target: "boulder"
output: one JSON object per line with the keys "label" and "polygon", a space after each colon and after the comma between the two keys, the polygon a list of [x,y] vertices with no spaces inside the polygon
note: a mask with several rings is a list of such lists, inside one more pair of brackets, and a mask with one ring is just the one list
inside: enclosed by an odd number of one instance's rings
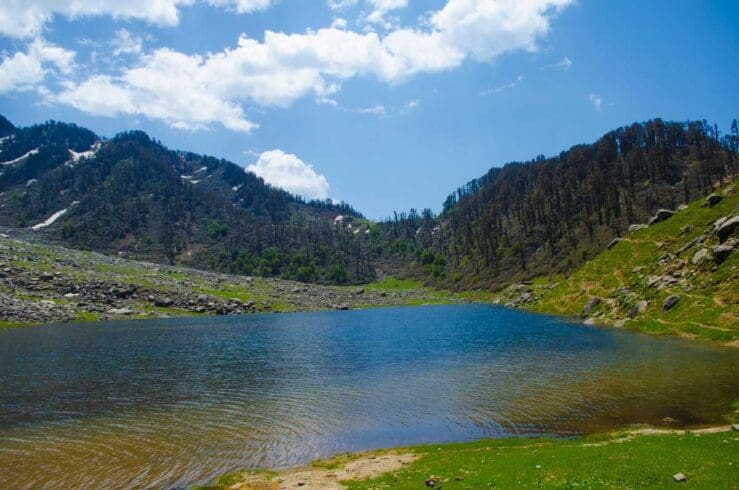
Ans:
{"label": "boulder", "polygon": [[628,229],[628,233],[632,233],[647,227],[646,225],[642,224],[631,224]]}
{"label": "boulder", "polygon": [[734,216],[734,217],[724,220],[717,228],[715,232],[718,237],[720,242],[722,243],[732,235],[736,230],[739,223],[739,216]]}
{"label": "boulder", "polygon": [[700,265],[708,261],[712,258],[707,248],[702,248],[696,252],[692,257],[691,261],[693,265]]}
{"label": "boulder", "polygon": [[682,473],[678,473],[674,475],[673,478],[676,482],[685,482],[687,481],[687,477]]}
{"label": "boulder", "polygon": [[730,256],[732,252],[734,247],[727,245],[719,245],[712,248],[713,256],[716,263],[720,264],[726,260]]}
{"label": "boulder", "polygon": [[723,198],[719,195],[715,194],[711,194],[706,198],[705,205],[709,207],[712,207],[719,203],[722,199]]}
{"label": "boulder", "polygon": [[584,323],[586,325],[592,326],[597,324],[597,320],[594,318],[592,317],[585,320]]}
{"label": "boulder", "polygon": [[665,209],[659,209],[654,216],[649,219],[648,224],[650,225],[664,221],[670,218],[674,213],[673,211]]}
{"label": "boulder", "polygon": [[672,295],[668,297],[667,297],[664,302],[662,308],[663,311],[666,312],[670,311],[678,302],[680,298],[678,295]]}
{"label": "boulder", "polygon": [[642,300],[633,305],[628,312],[628,314],[629,318],[633,318],[637,315],[644,312],[649,304],[647,302]]}
{"label": "boulder", "polygon": [[122,307],[124,308],[112,308],[107,311],[108,314],[113,315],[129,315],[133,313],[133,312],[134,311],[127,307]]}
{"label": "boulder", "polygon": [[608,250],[612,248],[622,241],[622,238],[614,238],[607,246]]}
{"label": "boulder", "polygon": [[688,225],[681,227],[680,233],[682,234],[686,234],[691,232],[693,228],[693,226],[689,224],[690,225]]}
{"label": "boulder", "polygon": [[596,306],[601,303],[601,298],[597,297],[591,297],[586,304],[583,309],[583,316],[585,316],[589,315],[592,309]]}
{"label": "boulder", "polygon": [[161,297],[154,300],[154,306],[159,307],[169,307],[173,305],[175,301],[168,297]]}

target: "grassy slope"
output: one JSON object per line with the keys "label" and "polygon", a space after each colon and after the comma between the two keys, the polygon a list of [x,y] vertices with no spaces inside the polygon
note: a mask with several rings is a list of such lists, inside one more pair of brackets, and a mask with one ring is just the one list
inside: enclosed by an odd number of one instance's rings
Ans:
{"label": "grassy slope", "polygon": [[569,440],[509,439],[437,446],[423,446],[410,449],[422,457],[403,470],[385,475],[377,479],[358,482],[347,482],[348,487],[353,489],[400,488],[423,488],[425,480],[433,475],[446,489],[513,488],[611,488],[674,487],[673,475],[681,472],[687,476],[689,488],[739,488],[739,437],[736,432],[713,434],[676,434],[623,436],[611,435]]}
{"label": "grassy slope", "polygon": [[[678,250],[693,239],[702,235],[710,236],[707,247],[718,244],[711,232],[713,223],[720,217],[736,214],[739,209],[739,197],[731,190],[719,204],[711,208],[702,206],[704,199],[696,201],[664,222],[627,234],[622,241],[612,248],[604,251],[567,277],[540,278],[531,286],[535,300],[524,306],[535,311],[575,316],[580,314],[591,296],[604,299],[588,314],[601,324],[612,324],[620,320],[626,320],[625,327],[649,333],[678,335],[727,343],[737,342],[739,338],[739,253],[735,252],[723,263],[717,266],[712,262],[699,266],[690,263],[693,255],[702,245],[678,254]],[[648,277],[673,274],[683,274],[684,282],[661,288],[647,286]],[[670,312],[662,312],[663,299],[674,294],[680,295],[680,300]],[[647,301],[647,309],[630,320],[627,314],[633,305],[642,300]],[[512,291],[508,289],[501,301],[511,298]],[[667,254],[673,254],[663,264],[659,260]],[[693,226],[690,232],[680,232],[687,226]]]}

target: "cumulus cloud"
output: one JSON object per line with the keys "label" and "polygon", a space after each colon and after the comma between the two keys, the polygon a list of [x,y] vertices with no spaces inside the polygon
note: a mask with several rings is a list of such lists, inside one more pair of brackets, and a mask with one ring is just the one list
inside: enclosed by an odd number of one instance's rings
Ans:
{"label": "cumulus cloud", "polygon": [[68,75],[72,72],[74,65],[75,52],[49,43],[42,38],[37,38],[29,44],[25,52],[17,52],[13,55],[4,58],[0,64],[0,93],[30,90],[36,88],[45,80],[50,73],[57,73]]}
{"label": "cumulus cloud", "polygon": [[298,195],[311,199],[324,199],[328,197],[329,185],[325,176],[317,173],[311,165],[304,162],[294,154],[286,153],[278,149],[262,152],[256,163],[247,166],[246,170],[255,174],[262,178],[268,183]]}
{"label": "cumulus cloud", "polygon": [[[27,38],[39,35],[56,14],[71,19],[88,16],[109,16],[119,19],[136,19],[163,26],[173,26],[179,23],[180,7],[193,4],[196,0],[28,0],[3,0],[0,4],[0,35],[18,38]],[[268,8],[277,0],[203,0],[212,6],[227,8],[238,13],[247,13]]]}
{"label": "cumulus cloud", "polygon": [[[430,13],[423,25],[393,29],[382,35],[375,32],[355,32],[344,28],[345,24],[293,34],[266,31],[262,41],[241,34],[235,47],[201,55],[181,53],[168,48],[161,48],[139,56],[135,64],[115,74],[95,74],[84,80],[69,81],[62,91],[49,96],[48,100],[69,105],[94,114],[137,114],[164,121],[174,127],[198,130],[217,122],[231,130],[249,132],[258,126],[245,113],[243,107],[250,104],[266,107],[286,107],[302,97],[311,96],[320,103],[336,105],[332,96],[340,90],[343,82],[354,77],[369,76],[390,84],[400,83],[416,75],[454,69],[468,59],[483,62],[491,61],[505,53],[536,50],[538,41],[549,32],[551,19],[572,0],[449,0],[441,9]],[[239,9],[263,8],[272,3],[265,0],[208,0],[213,3]],[[401,7],[407,2],[392,0],[370,0],[372,5],[385,11]],[[122,32],[121,49],[137,50],[137,43],[128,43]],[[158,0],[162,7],[182,4],[189,0]],[[346,2],[332,1],[328,5],[340,9]],[[94,5],[108,5],[104,0],[97,0]],[[100,95],[107,91],[112,94],[111,98]],[[87,4],[83,0],[74,4]]]}
{"label": "cumulus cloud", "polygon": [[392,23],[387,21],[386,16],[391,11],[404,8],[408,6],[408,0],[368,0],[372,8],[371,12],[366,16],[365,20],[370,23],[379,24],[383,25],[387,28],[392,27]]}
{"label": "cumulus cloud", "polygon": [[141,54],[143,46],[143,41],[141,37],[132,35],[127,29],[121,28],[116,31],[114,37],[111,41],[111,46],[113,49],[113,55],[117,56],[121,54]]}

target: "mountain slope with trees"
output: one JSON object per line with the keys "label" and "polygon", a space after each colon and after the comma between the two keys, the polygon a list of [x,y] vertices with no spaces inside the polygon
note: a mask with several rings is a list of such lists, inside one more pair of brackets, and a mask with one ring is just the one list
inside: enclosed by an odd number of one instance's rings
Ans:
{"label": "mountain slope with trees", "polygon": [[673,210],[679,205],[710,193],[714,187],[727,181],[738,172],[739,131],[734,120],[730,133],[722,137],[717,128],[703,121],[681,123],[656,120],[635,124],[609,132],[593,144],[576,146],[552,158],[540,156],[529,162],[510,163],[466,184],[448,197],[439,217],[428,211],[402,214],[382,224],[382,238],[374,247],[382,264],[397,273],[423,278],[437,285],[459,290],[482,288],[497,289],[513,282],[572,270],[600,252],[615,238],[623,235],[632,224],[643,223],[662,208]]}
{"label": "mountain slope with trees", "polygon": [[225,272],[277,276],[309,282],[365,282],[374,276],[361,240],[344,227],[333,224],[337,215],[360,219],[360,215],[348,205],[321,201],[307,202],[280,189],[268,185],[259,177],[228,161],[186,152],[172,151],[138,131],[123,133],[106,141],[87,129],[53,121],[25,128],[15,128],[3,119],[0,129],[8,133],[0,146],[0,226],[30,229],[45,237],[69,246],[153,261],[182,264]]}

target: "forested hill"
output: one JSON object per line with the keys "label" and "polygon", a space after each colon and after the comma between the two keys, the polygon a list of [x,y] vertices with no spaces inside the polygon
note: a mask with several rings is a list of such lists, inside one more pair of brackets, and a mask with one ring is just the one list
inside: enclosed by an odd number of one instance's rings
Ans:
{"label": "forested hill", "polygon": [[435,283],[456,289],[497,288],[516,280],[522,280],[552,273],[567,272],[605,248],[616,237],[622,236],[632,224],[646,223],[659,209],[673,210],[681,204],[710,193],[714,186],[737,174],[738,167],[737,150],[739,139],[736,120],[732,124],[730,133],[722,136],[716,127],[701,121],[682,123],[656,120],[612,130],[593,144],[575,146],[553,158],[539,157],[529,162],[516,162],[492,169],[484,176],[469,183],[447,198],[442,215],[435,217],[429,213],[403,215],[383,224],[383,236],[389,245],[382,252],[390,267],[400,268],[404,257],[413,257],[413,264],[406,273],[425,277]]}
{"label": "forested hill", "polygon": [[262,179],[233,163],[211,157],[169,150],[142,132],[126,132],[106,141],[85,128],[53,121],[24,128],[16,128],[4,118],[0,118],[0,134],[4,134],[0,147],[0,226],[16,228],[75,247],[153,261],[188,264],[197,267],[237,273],[284,277],[306,281],[350,282],[364,281],[374,276],[360,239],[344,227],[333,225],[337,214],[360,220],[362,216],[347,205],[321,201],[307,202],[280,189],[267,185]]}

